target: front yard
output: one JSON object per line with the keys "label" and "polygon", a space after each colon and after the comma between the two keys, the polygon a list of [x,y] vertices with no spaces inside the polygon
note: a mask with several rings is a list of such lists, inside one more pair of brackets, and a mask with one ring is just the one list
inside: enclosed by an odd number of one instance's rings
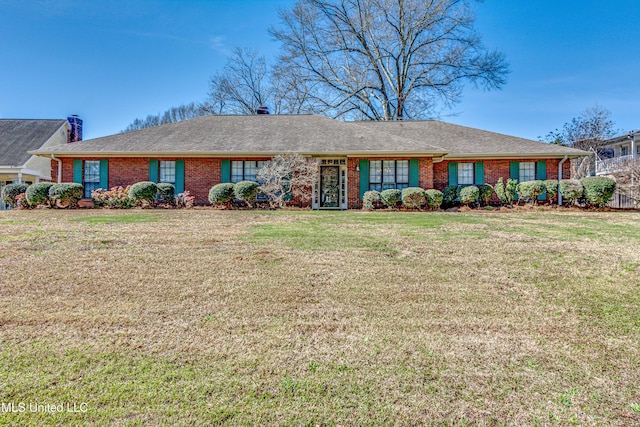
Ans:
{"label": "front yard", "polygon": [[71,211],[44,210],[0,212],[0,425],[440,425],[640,425],[640,212],[587,212],[563,211],[432,213],[278,211],[277,212],[197,210]]}

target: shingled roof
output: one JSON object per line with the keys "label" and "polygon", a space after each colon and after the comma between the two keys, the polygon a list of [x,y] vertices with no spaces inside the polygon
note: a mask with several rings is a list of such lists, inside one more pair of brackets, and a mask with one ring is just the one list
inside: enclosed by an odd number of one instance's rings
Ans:
{"label": "shingled roof", "polygon": [[360,126],[376,131],[388,133],[427,144],[436,144],[448,152],[447,158],[518,157],[562,157],[566,155],[572,157],[589,154],[583,151],[566,147],[482,130],[434,120],[418,121],[355,122]]}
{"label": "shingled roof", "polygon": [[211,115],[180,122],[124,133],[33,151],[34,154],[54,154],[59,156],[114,155],[133,155],[229,156],[260,155],[269,156],[281,153],[291,153],[333,155],[366,154],[370,155],[396,153],[411,155],[426,155],[443,156],[447,151],[436,145],[397,136],[317,115],[275,115],[229,116]]}
{"label": "shingled roof", "polygon": [[0,119],[0,166],[18,167],[23,165],[28,161],[31,156],[28,151],[39,149],[66,121],[62,120],[22,119]]}

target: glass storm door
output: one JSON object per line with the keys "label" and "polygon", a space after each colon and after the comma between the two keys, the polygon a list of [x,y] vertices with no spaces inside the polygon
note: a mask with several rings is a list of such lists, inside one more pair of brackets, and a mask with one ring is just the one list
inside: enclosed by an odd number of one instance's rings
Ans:
{"label": "glass storm door", "polygon": [[322,166],[320,175],[320,208],[340,208],[340,181],[339,166]]}

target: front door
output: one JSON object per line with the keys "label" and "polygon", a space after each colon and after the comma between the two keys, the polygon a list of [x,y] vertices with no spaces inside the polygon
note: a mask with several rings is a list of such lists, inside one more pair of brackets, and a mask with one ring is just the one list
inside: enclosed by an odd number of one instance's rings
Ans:
{"label": "front door", "polygon": [[320,177],[320,208],[340,208],[340,166],[321,166]]}

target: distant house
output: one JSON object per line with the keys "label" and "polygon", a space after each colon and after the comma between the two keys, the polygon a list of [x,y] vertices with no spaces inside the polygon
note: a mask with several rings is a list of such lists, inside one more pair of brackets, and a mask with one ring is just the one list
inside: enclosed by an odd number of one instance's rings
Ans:
{"label": "distant house", "polygon": [[[5,185],[15,183],[23,183],[30,184],[43,181],[53,181],[57,178],[51,175],[51,160],[30,154],[29,151],[40,149],[48,149],[60,145],[64,145],[68,142],[75,142],[81,139],[81,134],[72,132],[70,121],[77,127],[79,121],[81,133],[81,120],[73,116],[68,119],[43,120],[39,119],[34,120],[28,119],[0,119],[0,192]],[[4,208],[4,204],[0,202],[0,209]]]}
{"label": "distant house", "polygon": [[500,177],[520,180],[569,178],[570,170],[568,159],[585,155],[583,151],[436,121],[374,122],[344,122],[316,115],[263,115],[250,116],[206,116],[180,122],[68,144],[43,147],[30,153],[51,159],[52,176],[60,176],[61,181],[83,183],[88,198],[92,189],[128,185],[141,181],[168,182],[174,184],[177,192],[188,191],[195,196],[198,203],[206,203],[209,190],[214,184],[256,179],[256,172],[264,162],[279,154],[294,153],[319,159],[320,178],[314,188],[311,207],[315,209],[348,209],[361,207],[364,192],[369,190],[400,189],[411,186],[441,189],[448,185],[495,184]]}
{"label": "distant house", "polygon": [[622,170],[627,165],[629,161],[640,159],[640,129],[639,129],[617,137],[610,139],[602,146],[601,151],[606,150],[611,153],[611,158],[598,158],[596,161],[596,175],[600,175],[613,174]]}

